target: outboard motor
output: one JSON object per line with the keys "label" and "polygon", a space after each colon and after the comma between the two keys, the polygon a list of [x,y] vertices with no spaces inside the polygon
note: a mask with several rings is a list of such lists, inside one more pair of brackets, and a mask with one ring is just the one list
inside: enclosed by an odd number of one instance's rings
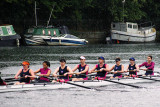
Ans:
{"label": "outboard motor", "polygon": [[63,34],[69,34],[69,31],[67,26],[60,26],[59,29],[62,35]]}

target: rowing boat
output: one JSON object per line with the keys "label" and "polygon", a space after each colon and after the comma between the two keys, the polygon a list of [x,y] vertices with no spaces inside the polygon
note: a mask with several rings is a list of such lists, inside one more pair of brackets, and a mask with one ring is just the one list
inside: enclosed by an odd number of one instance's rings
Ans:
{"label": "rowing boat", "polygon": [[[89,87],[93,87],[106,86],[116,84],[113,82],[109,82],[110,80],[111,79],[107,79],[105,80],[109,80],[109,81],[99,80],[90,80],[78,81],[72,82],[74,81],[70,81],[67,83],[34,83],[22,85],[12,85],[4,86],[0,86],[0,93],[11,92],[23,91],[36,90],[51,90],[60,89],[73,88],[77,87],[77,85],[79,86]],[[142,78],[136,78],[134,79],[130,77],[130,78],[113,79],[111,80],[114,81],[119,83],[128,84],[143,83],[148,82],[146,83],[151,82],[152,82],[154,81],[150,81]],[[158,78],[156,77],[151,77],[156,79]],[[92,89],[96,89],[94,88],[89,88]],[[76,85],[72,85],[75,84],[76,84]],[[149,78],[148,76],[147,78]]]}

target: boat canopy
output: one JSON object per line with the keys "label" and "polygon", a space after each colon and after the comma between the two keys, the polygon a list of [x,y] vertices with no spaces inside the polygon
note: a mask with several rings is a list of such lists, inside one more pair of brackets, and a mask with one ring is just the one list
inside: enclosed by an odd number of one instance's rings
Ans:
{"label": "boat canopy", "polygon": [[59,29],[55,28],[52,28],[48,27],[50,28],[38,27],[36,28],[32,28],[28,29],[28,32],[26,33],[34,35],[38,35],[49,36],[47,35],[52,36],[59,36],[60,34]]}
{"label": "boat canopy", "polygon": [[7,36],[12,35],[16,35],[16,31],[15,33],[14,29],[12,25],[3,25],[5,26],[0,26],[0,36]]}

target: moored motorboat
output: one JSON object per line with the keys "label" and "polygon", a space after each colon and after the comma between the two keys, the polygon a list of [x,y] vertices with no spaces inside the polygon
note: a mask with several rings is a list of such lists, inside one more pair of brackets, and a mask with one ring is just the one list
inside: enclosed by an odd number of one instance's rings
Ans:
{"label": "moored motorboat", "polygon": [[153,27],[151,23],[147,24],[146,23],[142,24],[137,25],[139,24],[136,23],[128,22],[124,23],[112,23],[111,26],[111,40],[114,42],[119,43],[121,40],[121,42],[134,43],[138,43],[151,42],[155,41],[156,35],[156,31],[154,27]]}
{"label": "moored motorboat", "polygon": [[17,34],[14,29],[12,25],[4,25],[0,26],[0,46],[19,46],[20,45],[19,40],[20,39],[21,39],[20,35]]}
{"label": "moored motorboat", "polygon": [[[49,19],[47,22],[47,26],[38,26],[37,23],[37,15],[35,13],[35,17],[36,24],[35,27],[30,28],[25,32],[24,36],[26,44],[27,45],[35,46],[38,45],[36,46],[43,45],[84,45],[89,42],[84,39],[81,39],[75,36],[69,34],[69,31],[67,26],[60,26],[56,27],[51,25],[49,27],[49,24],[52,12],[53,12],[53,9],[52,9]],[[35,12],[36,13],[37,8],[36,7],[36,0],[35,2]],[[54,9],[54,6],[53,7]]]}

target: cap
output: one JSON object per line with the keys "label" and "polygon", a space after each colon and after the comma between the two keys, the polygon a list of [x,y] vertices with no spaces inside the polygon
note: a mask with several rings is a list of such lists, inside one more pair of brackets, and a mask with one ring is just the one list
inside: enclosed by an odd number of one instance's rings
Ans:
{"label": "cap", "polygon": [[27,61],[25,61],[21,63],[23,64],[21,65],[29,65],[31,64]]}
{"label": "cap", "polygon": [[135,61],[135,58],[131,57],[129,60]]}
{"label": "cap", "polygon": [[87,59],[83,56],[81,56],[80,59]]}
{"label": "cap", "polygon": [[105,57],[100,56],[100,57],[97,58],[99,59],[106,60],[103,58]]}
{"label": "cap", "polygon": [[64,59],[60,59],[60,62],[65,62],[66,64],[66,60]]}
{"label": "cap", "polygon": [[117,62],[122,60],[120,58],[116,58],[115,61]]}

